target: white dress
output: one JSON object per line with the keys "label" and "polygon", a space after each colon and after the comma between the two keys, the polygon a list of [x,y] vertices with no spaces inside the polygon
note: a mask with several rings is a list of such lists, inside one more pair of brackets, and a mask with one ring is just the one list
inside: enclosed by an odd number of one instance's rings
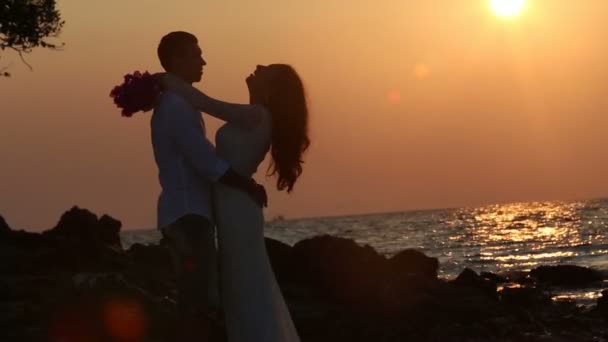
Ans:
{"label": "white dress", "polygon": [[[220,292],[229,342],[299,342],[300,340],[288,309],[277,282],[267,254],[264,236],[264,220],[263,211],[250,196],[243,192],[215,182],[213,200],[218,236],[220,260]],[[228,122],[217,131],[216,138],[216,154],[230,165],[237,172],[244,176],[251,177],[255,172],[269,150],[272,130],[270,113],[261,106],[257,106],[227,103],[210,98],[193,87],[168,73],[165,82],[169,88],[185,98],[192,106]],[[259,122],[252,126],[249,120],[253,116],[260,118]]]}
{"label": "white dress", "polygon": [[[218,183],[215,187],[214,195],[215,211],[219,245],[220,263],[221,295],[229,342],[293,342],[300,341],[274,274],[267,254],[264,237],[264,221],[263,210],[244,192]],[[265,112],[259,125],[252,129],[246,129],[231,123],[226,124],[219,129],[216,136],[216,151],[219,157],[228,162],[235,171],[245,176],[253,176],[269,149],[271,138],[271,122],[269,114]]]}

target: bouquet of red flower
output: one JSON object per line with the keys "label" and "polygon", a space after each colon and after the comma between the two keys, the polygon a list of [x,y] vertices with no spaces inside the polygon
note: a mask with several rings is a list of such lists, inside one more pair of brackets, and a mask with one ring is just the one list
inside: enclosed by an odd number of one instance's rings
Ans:
{"label": "bouquet of red flower", "polygon": [[128,74],[124,76],[124,83],[114,87],[110,94],[114,101],[117,107],[122,109],[122,116],[130,117],[135,113],[139,111],[145,112],[154,108],[161,94],[162,89],[161,84],[156,78],[147,71],[143,73],[136,71],[132,74]]}

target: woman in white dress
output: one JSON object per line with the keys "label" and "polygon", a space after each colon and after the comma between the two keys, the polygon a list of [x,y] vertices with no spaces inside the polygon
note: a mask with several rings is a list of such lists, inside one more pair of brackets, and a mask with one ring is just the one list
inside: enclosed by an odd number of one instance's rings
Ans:
{"label": "woman in white dress", "polygon": [[[252,176],[269,150],[272,158],[269,173],[277,177],[277,189],[291,192],[302,171],[302,156],[310,144],[307,132],[308,113],[303,85],[299,76],[290,65],[275,64],[267,66],[259,66],[246,80],[250,97],[250,105],[231,104],[212,99],[178,78],[166,73],[162,81],[168,89],[177,93],[198,109],[228,121],[216,133],[216,154],[227,161],[237,173],[248,177]],[[244,192],[216,183],[214,191],[215,217],[218,233],[221,281],[221,296],[229,342],[289,342],[300,341],[270,264],[265,245],[263,210]],[[253,128],[241,125],[247,115],[257,116],[258,122]]]}

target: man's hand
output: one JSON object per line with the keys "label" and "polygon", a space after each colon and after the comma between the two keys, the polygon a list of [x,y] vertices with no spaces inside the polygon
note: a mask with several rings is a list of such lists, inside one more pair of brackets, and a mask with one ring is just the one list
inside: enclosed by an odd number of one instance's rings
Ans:
{"label": "man's hand", "polygon": [[251,192],[249,194],[259,206],[263,208],[268,206],[268,198],[264,186],[256,183],[255,184],[252,188]]}
{"label": "man's hand", "polygon": [[264,187],[256,182],[251,178],[244,177],[235,172],[232,168],[229,168],[223,176],[219,178],[219,182],[226,185],[234,187],[243,191],[247,194],[261,207],[267,207],[268,200],[266,192]]}

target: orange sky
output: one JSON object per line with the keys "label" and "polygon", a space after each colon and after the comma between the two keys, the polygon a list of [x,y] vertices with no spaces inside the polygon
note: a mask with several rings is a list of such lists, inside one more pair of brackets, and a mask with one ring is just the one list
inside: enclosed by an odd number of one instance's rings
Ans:
{"label": "orange sky", "polygon": [[[125,229],[155,226],[156,202],[160,190],[150,143],[149,114],[137,114],[133,119],[122,118],[108,96],[111,86],[120,82],[123,74],[135,70],[161,70],[154,51],[161,35],[173,30],[187,30],[198,36],[208,64],[200,88],[219,99],[244,102],[248,99],[244,79],[257,65],[283,61],[294,65],[306,82],[311,110],[311,145],[303,177],[291,197],[271,190],[268,216],[303,217],[460,206],[507,201],[586,198],[608,195],[608,139],[603,131],[608,129],[608,47],[605,43],[607,0],[529,0],[525,12],[518,18],[497,18],[488,8],[488,0],[282,1],[107,0],[103,1],[59,0],[58,5],[67,24],[59,40],[67,44],[63,52],[37,50],[26,58],[35,69],[32,73],[13,55],[3,53],[0,65],[11,65],[12,79],[0,79],[1,108],[0,117],[0,212],[13,227],[37,230],[53,226],[64,211],[74,204],[122,219]],[[211,138],[220,123],[206,117]],[[272,190],[273,179],[264,183]]]}

